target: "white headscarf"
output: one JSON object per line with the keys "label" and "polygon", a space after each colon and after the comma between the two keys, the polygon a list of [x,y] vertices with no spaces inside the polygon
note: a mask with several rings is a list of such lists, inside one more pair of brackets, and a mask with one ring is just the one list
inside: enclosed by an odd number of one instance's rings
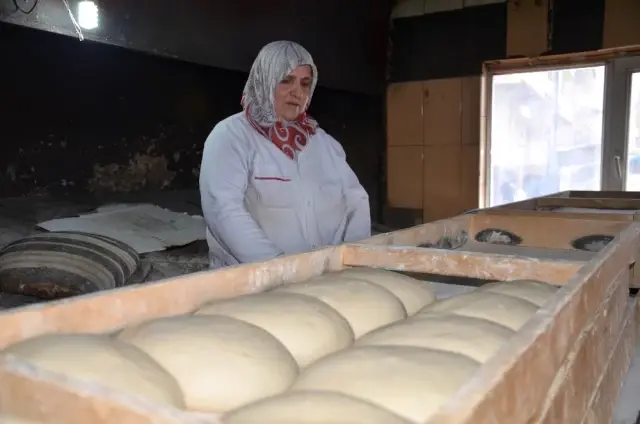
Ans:
{"label": "white headscarf", "polygon": [[312,82],[308,101],[301,118],[309,125],[315,129],[317,123],[311,118],[306,116],[306,109],[309,104],[318,80],[318,71],[309,52],[303,46],[291,41],[276,41],[268,44],[260,50],[252,66],[243,92],[242,105],[250,119],[256,124],[263,128],[272,128],[278,120],[275,111],[275,90],[278,84],[297,67],[307,65],[311,67],[312,73]]}

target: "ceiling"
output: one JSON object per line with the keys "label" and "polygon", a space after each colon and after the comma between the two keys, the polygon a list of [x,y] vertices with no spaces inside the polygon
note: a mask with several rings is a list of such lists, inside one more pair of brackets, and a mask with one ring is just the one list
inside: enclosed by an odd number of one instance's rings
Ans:
{"label": "ceiling", "polygon": [[389,22],[392,0],[271,0],[180,0],[96,0],[100,26],[85,30],[78,25],[79,0],[0,0],[0,20],[6,22],[90,41],[105,43],[162,56],[231,70],[248,71],[256,54],[265,43],[278,39],[289,39],[302,43],[312,54],[320,71],[320,85],[332,88],[370,94],[380,94],[384,91]]}

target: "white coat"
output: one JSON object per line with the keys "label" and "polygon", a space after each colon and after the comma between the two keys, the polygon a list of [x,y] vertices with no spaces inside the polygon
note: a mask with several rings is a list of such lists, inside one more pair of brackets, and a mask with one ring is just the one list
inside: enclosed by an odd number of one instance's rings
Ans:
{"label": "white coat", "polygon": [[280,255],[304,252],[325,246],[369,238],[371,225],[368,195],[347,163],[344,151],[335,139],[319,128],[297,156],[297,160],[292,160],[270,141],[253,129],[243,113],[238,113],[218,123],[205,142],[200,173],[200,188],[202,208],[207,226],[207,240],[210,251],[210,264],[212,268],[267,260]]}

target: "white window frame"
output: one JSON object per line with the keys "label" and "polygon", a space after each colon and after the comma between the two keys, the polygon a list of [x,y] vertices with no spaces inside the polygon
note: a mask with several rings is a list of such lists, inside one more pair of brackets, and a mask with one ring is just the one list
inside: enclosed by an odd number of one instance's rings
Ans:
{"label": "white window frame", "polygon": [[630,103],[631,75],[635,72],[640,72],[640,46],[566,55],[551,56],[536,58],[524,58],[485,62],[484,67],[481,88],[480,147],[479,208],[488,207],[490,196],[491,167],[490,159],[491,135],[492,83],[494,75],[510,74],[520,72],[545,71],[605,65],[605,78],[603,116],[601,190],[614,191],[625,189],[628,146],[628,130]]}

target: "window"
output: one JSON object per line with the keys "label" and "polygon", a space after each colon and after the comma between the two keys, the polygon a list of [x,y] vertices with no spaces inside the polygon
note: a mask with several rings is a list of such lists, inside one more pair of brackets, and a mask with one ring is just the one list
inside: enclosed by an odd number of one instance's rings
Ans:
{"label": "window", "polygon": [[632,72],[631,77],[630,86],[627,140],[627,159],[626,180],[625,189],[631,191],[640,191],[640,72]]}
{"label": "window", "polygon": [[629,190],[640,191],[640,57],[609,58],[580,66],[504,71],[496,68],[485,75],[485,109],[488,113],[482,175],[481,207],[489,207],[566,190]]}

